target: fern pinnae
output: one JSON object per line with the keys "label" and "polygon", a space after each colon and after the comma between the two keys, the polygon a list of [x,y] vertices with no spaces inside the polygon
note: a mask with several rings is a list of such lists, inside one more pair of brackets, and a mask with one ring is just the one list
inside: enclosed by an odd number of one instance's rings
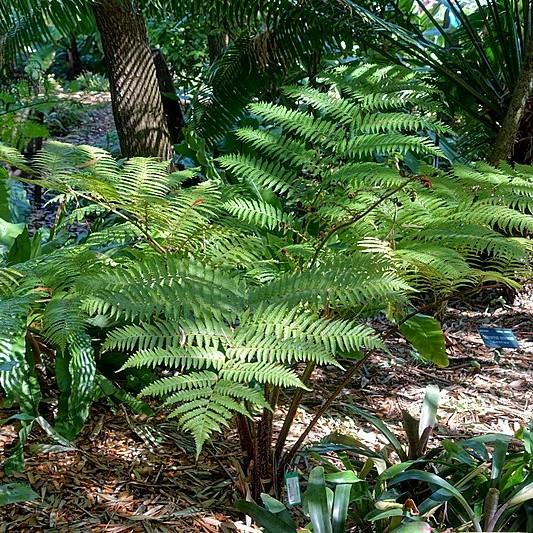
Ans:
{"label": "fern pinnae", "polygon": [[147,349],[138,351],[127,360],[120,370],[131,368],[154,368],[160,366],[185,370],[220,369],[226,360],[226,356],[221,352],[213,348],[203,348],[193,346],[189,347],[173,347],[165,349],[159,348]]}
{"label": "fern pinnae", "polygon": [[229,213],[241,220],[252,224],[272,230],[277,229],[284,230],[291,229],[297,226],[296,220],[288,214],[270,204],[263,201],[255,200],[243,199],[234,199],[226,202],[225,207]]}
{"label": "fern pinnae", "polygon": [[236,130],[236,136],[242,141],[253,147],[256,151],[262,154],[268,158],[283,164],[288,165],[292,168],[300,168],[309,163],[309,159],[314,157],[314,153],[304,143],[292,138],[282,135],[276,135],[271,132],[256,129],[249,127]]}
{"label": "fern pinnae", "polygon": [[204,370],[204,371],[195,372],[184,375],[174,376],[160,379],[143,388],[141,392],[141,396],[146,396],[150,395],[159,396],[164,396],[175,391],[186,389],[204,388],[216,383],[218,378],[217,374],[211,371]]}
{"label": "fern pinnae", "polygon": [[288,387],[297,387],[307,389],[295,372],[279,364],[267,362],[235,362],[229,361],[220,371],[220,376],[227,380],[232,380],[244,383],[248,383],[254,380],[260,383]]}

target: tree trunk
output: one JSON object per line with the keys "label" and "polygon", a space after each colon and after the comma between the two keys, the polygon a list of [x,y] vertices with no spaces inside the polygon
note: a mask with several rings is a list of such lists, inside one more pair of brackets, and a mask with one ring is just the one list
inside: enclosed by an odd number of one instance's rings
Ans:
{"label": "tree trunk", "polygon": [[166,160],[172,157],[172,148],[161,97],[154,63],[142,14],[135,12],[117,0],[99,0],[93,4],[93,10],[101,37],[109,78],[113,112],[123,157],[150,156]]}
{"label": "tree trunk", "polygon": [[210,64],[214,63],[223,53],[229,44],[229,34],[224,32],[214,32],[209,34],[207,39]]}
{"label": "tree trunk", "polygon": [[505,160],[511,157],[513,153],[514,146],[524,112],[530,95],[533,91],[533,38],[530,38],[526,48],[523,66],[512,95],[511,101],[502,125],[496,139],[493,151],[489,159],[492,164],[498,164],[501,160]]}
{"label": "tree trunk", "polygon": [[74,34],[70,39],[69,47],[67,49],[67,54],[69,70],[68,69],[67,79],[73,80],[79,76],[82,72],[83,68],[77,42],[76,36]]}
{"label": "tree trunk", "polygon": [[152,50],[153,58],[164,110],[166,120],[170,136],[171,141],[174,145],[182,140],[182,130],[185,124],[184,118],[179,99],[177,96],[171,73],[165,60],[160,50]]}

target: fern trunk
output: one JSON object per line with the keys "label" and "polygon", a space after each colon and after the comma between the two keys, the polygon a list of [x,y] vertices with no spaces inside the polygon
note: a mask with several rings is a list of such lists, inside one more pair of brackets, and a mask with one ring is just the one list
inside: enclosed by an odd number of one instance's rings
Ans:
{"label": "fern trunk", "polygon": [[93,4],[93,10],[102,41],[108,72],[114,117],[123,157],[149,156],[170,160],[172,148],[157,77],[156,69],[149,44],[144,20],[141,14],[114,0],[101,0]]}
{"label": "fern trunk", "polygon": [[255,444],[255,454],[251,482],[253,500],[257,500],[262,492],[269,492],[274,484],[274,471],[272,441],[273,417],[272,411],[265,409],[257,425]]}
{"label": "fern trunk", "polygon": [[491,163],[496,164],[500,161],[512,157],[515,142],[529,97],[533,92],[533,37],[529,39],[525,53],[525,57],[523,66],[512,95],[511,101],[502,125],[496,139],[493,152],[490,158]]}

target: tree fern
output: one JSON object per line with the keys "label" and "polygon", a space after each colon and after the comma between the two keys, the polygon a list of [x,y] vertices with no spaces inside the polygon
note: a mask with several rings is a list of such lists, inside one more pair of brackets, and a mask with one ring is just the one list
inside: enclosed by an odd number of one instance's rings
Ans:
{"label": "tree fern", "polygon": [[[85,209],[89,218],[97,214],[96,232],[79,243],[16,266],[16,271],[48,289],[33,307],[42,337],[66,352],[88,323],[110,325],[102,350],[117,350],[130,355],[123,368],[150,368],[158,378],[142,392],[162,399],[182,428],[193,433],[199,451],[209,435],[230,424],[234,413],[251,417],[270,406],[271,392],[281,388],[304,389],[299,362],[310,368],[317,364],[340,365],[339,358],[358,358],[364,351],[382,348],[379,336],[362,320],[382,315],[400,321],[422,300],[439,301],[490,280],[510,284],[530,270],[531,242],[513,233],[530,231],[533,194],[531,176],[526,169],[477,165],[441,170],[428,165],[442,156],[432,137],[448,133],[439,120],[438,91],[403,69],[367,65],[330,70],[319,77],[324,93],[308,87],[292,88],[285,93],[285,105],[256,103],[251,107],[260,125],[236,132],[241,148],[203,165],[211,169],[198,186],[183,187],[183,175],[168,174],[164,165],[139,158],[122,167],[101,152],[52,144],[37,157],[40,175],[34,180],[84,206],[97,205],[98,210]],[[83,372],[82,357],[68,362],[69,371]],[[105,231],[118,230],[105,249]],[[379,97],[372,97],[372,83],[381,83]],[[136,228],[129,239],[123,235],[126,228]],[[72,317],[65,317],[63,311],[72,305]],[[69,219],[81,220],[82,210]],[[72,419],[69,427],[80,426]]]}

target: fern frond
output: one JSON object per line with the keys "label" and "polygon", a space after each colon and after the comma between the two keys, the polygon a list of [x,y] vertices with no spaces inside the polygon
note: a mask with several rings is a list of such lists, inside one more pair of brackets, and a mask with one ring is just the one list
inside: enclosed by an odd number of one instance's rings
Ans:
{"label": "fern frond", "polygon": [[295,372],[280,364],[265,362],[229,362],[220,369],[220,376],[229,381],[236,381],[242,383],[249,383],[253,381],[264,384],[270,384],[281,387],[295,387],[306,388],[301,381]]}
{"label": "fern frond", "polygon": [[141,392],[142,397],[150,395],[157,396],[165,396],[173,392],[186,389],[195,389],[211,387],[219,379],[215,372],[205,371],[191,373],[186,375],[182,375],[165,378],[158,380],[143,388]]}
{"label": "fern frond", "polygon": [[258,188],[265,188],[278,193],[286,193],[291,190],[293,185],[297,178],[296,172],[285,166],[280,162],[270,162],[257,158],[242,156],[235,156],[229,155],[218,158],[222,167],[230,171],[242,181]]}
{"label": "fern frond", "polygon": [[308,164],[310,159],[312,160],[314,152],[303,143],[285,136],[275,135],[271,132],[256,129],[249,127],[236,130],[236,135],[238,139],[246,143],[257,151],[264,154],[270,158],[285,164],[293,168],[302,166]]}
{"label": "fern frond", "polygon": [[242,304],[242,291],[235,277],[219,270],[214,270],[200,263],[177,256],[160,257],[156,256],[146,256],[142,262],[136,262],[123,267],[110,270],[93,278],[78,289],[87,296],[82,307],[90,314],[102,314],[113,317],[123,317],[128,319],[147,320],[155,316],[178,317],[188,311],[194,312],[197,316],[230,315],[235,314]]}

